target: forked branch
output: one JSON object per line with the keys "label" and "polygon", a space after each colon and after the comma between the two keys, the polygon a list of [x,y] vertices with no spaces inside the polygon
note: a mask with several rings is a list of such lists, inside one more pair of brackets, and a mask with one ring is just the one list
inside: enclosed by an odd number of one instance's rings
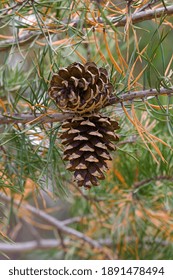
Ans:
{"label": "forked branch", "polygon": [[[95,240],[94,240],[82,233],[81,232],[69,227],[61,221],[53,217],[41,210],[34,207],[30,205],[25,203],[21,204],[21,202],[19,201],[14,200],[13,202],[16,207],[20,207],[28,211],[34,215],[41,219],[50,225],[51,225],[59,231],[69,235],[75,237],[79,240],[82,240],[87,243],[91,246],[98,249],[102,249],[102,246]],[[12,199],[1,192],[0,195],[0,200],[5,202],[10,203],[11,200]]]}

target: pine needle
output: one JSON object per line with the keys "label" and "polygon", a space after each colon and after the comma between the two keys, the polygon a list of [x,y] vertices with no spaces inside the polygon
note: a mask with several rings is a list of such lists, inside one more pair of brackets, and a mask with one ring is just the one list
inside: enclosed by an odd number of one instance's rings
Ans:
{"label": "pine needle", "polygon": [[115,60],[113,56],[111,51],[110,50],[106,37],[106,32],[104,28],[103,32],[103,36],[106,48],[107,51],[110,59],[116,70],[121,74],[123,74],[123,70],[121,70],[119,66]]}

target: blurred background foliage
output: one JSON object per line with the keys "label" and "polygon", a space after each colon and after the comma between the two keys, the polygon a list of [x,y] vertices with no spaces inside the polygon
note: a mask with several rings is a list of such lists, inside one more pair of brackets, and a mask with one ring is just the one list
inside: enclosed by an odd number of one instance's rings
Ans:
{"label": "blurred background foliage", "polygon": [[[66,169],[62,157],[62,147],[58,137],[61,122],[42,123],[39,117],[37,122],[15,123],[0,123],[0,243],[0,259],[154,259],[173,259],[173,155],[172,148],[173,126],[173,98],[170,94],[135,100],[107,107],[103,111],[118,120],[120,124],[119,135],[120,139],[105,180],[90,190],[78,189],[72,181],[72,177]],[[11,1],[1,0],[0,5],[0,113],[3,117],[8,114],[15,120],[17,114],[28,113],[33,115],[39,113],[46,115],[58,112],[57,107],[49,97],[47,92],[52,74],[60,68],[77,61],[81,62],[92,61],[107,68],[115,89],[114,96],[120,96],[124,93],[149,89],[172,89],[173,59],[172,43],[173,35],[173,18],[163,13],[160,17],[133,23],[130,17],[138,13],[161,8],[171,7],[172,1],[147,0],[143,1],[101,1],[101,2],[85,0],[52,0],[48,1],[22,0]],[[70,228],[83,235],[82,239],[78,234],[71,234],[41,218],[39,209],[50,217],[62,222]],[[96,246],[87,241],[85,236],[98,242]],[[126,23],[122,26],[117,25],[126,15]],[[24,247],[31,241],[35,241],[35,247]],[[46,245],[49,240],[49,245],[41,246],[42,240]],[[33,208],[39,212],[34,216]],[[17,251],[15,244],[19,246]],[[7,250],[9,244],[11,249]]]}

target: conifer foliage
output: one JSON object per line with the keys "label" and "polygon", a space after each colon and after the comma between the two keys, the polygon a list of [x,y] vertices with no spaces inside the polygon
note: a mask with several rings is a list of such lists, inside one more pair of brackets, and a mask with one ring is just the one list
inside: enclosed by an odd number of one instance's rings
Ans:
{"label": "conifer foliage", "polygon": [[129,259],[173,259],[173,151],[172,147],[173,131],[173,54],[172,43],[173,25],[172,21],[173,11],[173,0],[137,0],[133,1],[119,0],[9,0],[1,0],[0,5],[0,259]]}

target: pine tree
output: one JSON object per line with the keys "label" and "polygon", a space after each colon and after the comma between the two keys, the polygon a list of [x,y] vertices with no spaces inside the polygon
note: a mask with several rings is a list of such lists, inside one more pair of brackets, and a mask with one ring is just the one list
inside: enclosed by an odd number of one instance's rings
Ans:
{"label": "pine tree", "polygon": [[0,259],[173,259],[172,251],[173,163],[172,141],[173,135],[173,88],[172,69],[173,65],[172,38],[172,22],[173,6],[170,1],[91,1],[87,0],[59,1],[5,1],[0,2],[0,187],[0,237]]}

